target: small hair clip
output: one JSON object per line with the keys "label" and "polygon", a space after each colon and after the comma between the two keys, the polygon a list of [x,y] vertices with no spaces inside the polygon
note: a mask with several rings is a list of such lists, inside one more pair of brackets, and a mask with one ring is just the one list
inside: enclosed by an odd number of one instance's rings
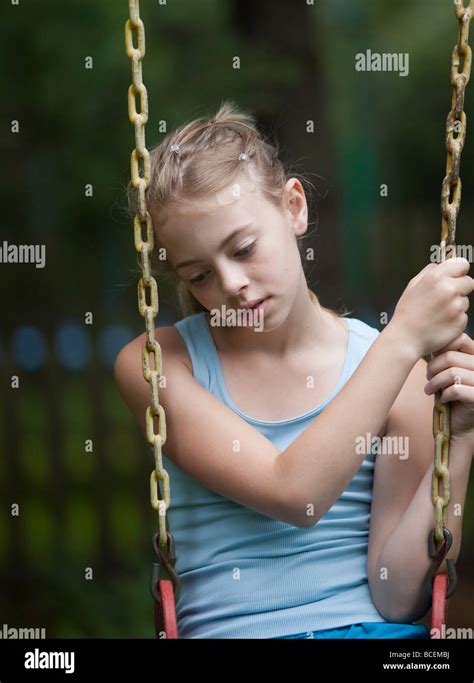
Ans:
{"label": "small hair clip", "polygon": [[179,155],[180,151],[180,145],[176,143],[175,143],[171,145],[170,150],[171,152],[177,154],[175,155]]}
{"label": "small hair clip", "polygon": [[245,153],[241,153],[239,156],[239,160],[244,161],[247,163],[249,163],[250,162],[250,158],[248,154]]}

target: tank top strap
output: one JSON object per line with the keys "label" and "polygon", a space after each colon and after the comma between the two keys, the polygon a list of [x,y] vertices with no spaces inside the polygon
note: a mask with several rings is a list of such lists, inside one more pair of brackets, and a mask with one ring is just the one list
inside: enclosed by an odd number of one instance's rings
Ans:
{"label": "tank top strap", "polygon": [[216,371],[215,365],[216,361],[212,346],[205,316],[207,312],[204,311],[178,321],[174,324],[183,339],[188,351],[192,364],[194,377],[199,384],[209,390],[211,382],[211,373]]}

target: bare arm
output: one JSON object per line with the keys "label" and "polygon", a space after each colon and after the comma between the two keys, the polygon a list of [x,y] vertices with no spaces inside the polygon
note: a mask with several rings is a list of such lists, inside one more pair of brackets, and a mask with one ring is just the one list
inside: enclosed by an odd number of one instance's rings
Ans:
{"label": "bare arm", "polygon": [[469,307],[468,295],[474,290],[474,280],[467,275],[470,265],[467,259],[449,259],[441,264],[428,264],[408,285],[398,303],[391,322],[377,338],[343,389],[331,402],[324,411],[277,459],[276,465],[281,480],[286,483],[287,494],[292,498],[299,519],[311,519],[313,525],[327,512],[347,487],[367,455],[356,451],[356,439],[368,434],[378,435],[391,408],[413,367],[425,354],[443,347],[464,331],[468,320],[466,311]]}
{"label": "bare arm", "polygon": [[[249,508],[295,526],[310,527],[316,523],[316,517],[306,515],[301,500],[306,501],[305,490],[312,490],[312,494],[333,492],[334,500],[327,498],[327,508],[331,506],[353,477],[363,458],[354,454],[354,439],[348,449],[338,445],[345,425],[346,405],[369,405],[368,393],[375,407],[370,422],[364,422],[365,411],[353,412],[353,433],[363,434],[365,428],[375,433],[385,421],[393,401],[415,361],[404,352],[398,354],[398,362],[390,355],[393,342],[386,329],[370,348],[365,359],[334,402],[340,402],[340,409],[333,412],[331,403],[325,411],[294,443],[299,444],[302,437],[315,444],[328,443],[326,448],[312,448],[313,454],[296,453],[291,462],[286,458],[293,445],[282,454],[271,442],[196,382],[191,372],[178,357],[175,350],[175,331],[171,328],[159,328],[154,332],[163,350],[163,376],[167,381],[160,390],[160,400],[166,413],[167,437],[164,452],[184,471],[208,488]],[[146,335],[141,335],[121,351],[115,363],[115,379],[120,392],[145,433],[145,412],[150,400],[150,390],[142,375],[141,350]],[[373,377],[387,377],[393,368],[397,369],[392,384],[384,382],[380,388]],[[320,459],[314,460],[314,450],[328,463],[323,476],[318,466]],[[341,461],[340,470],[330,470],[329,465],[337,455]],[[299,478],[306,488],[295,496]],[[290,469],[280,468],[284,461]],[[330,413],[330,420],[325,420],[326,413]]]}
{"label": "bare arm", "polygon": [[[268,516],[296,526],[292,509],[286,509],[286,498],[275,476],[274,464],[276,455],[280,452],[277,447],[196,381],[190,369],[182,361],[175,350],[175,331],[171,328],[158,328],[154,334],[163,351],[162,364],[162,377],[164,381],[159,392],[160,402],[165,412],[167,437],[162,452],[183,471],[209,489],[246,507]],[[141,349],[147,335],[143,334],[128,344],[119,354],[115,363],[115,379],[120,392],[146,436],[145,413],[150,403],[150,386],[144,379],[141,364]]]}
{"label": "bare arm", "polygon": [[[371,569],[369,575],[371,593],[378,610],[392,621],[412,622],[420,619],[429,611],[431,600],[424,587],[425,576],[432,565],[432,561],[428,554],[427,540],[435,522],[434,509],[431,499],[431,486],[433,465],[430,464],[412,500],[385,543],[377,561]],[[464,505],[472,458],[472,447],[469,442],[452,440],[450,448],[449,465],[451,489],[450,502],[447,508],[446,526],[453,533],[453,544],[446,558],[457,560],[461,544]],[[437,572],[447,572],[445,560]],[[432,460],[433,447],[431,443],[430,453]]]}
{"label": "bare arm", "polygon": [[278,476],[299,515],[301,526],[313,526],[330,509],[350,483],[368,454],[356,452],[356,438],[379,434],[393,404],[418,358],[415,350],[402,342],[389,324],[374,342],[345,386],[318,417],[275,459]]}

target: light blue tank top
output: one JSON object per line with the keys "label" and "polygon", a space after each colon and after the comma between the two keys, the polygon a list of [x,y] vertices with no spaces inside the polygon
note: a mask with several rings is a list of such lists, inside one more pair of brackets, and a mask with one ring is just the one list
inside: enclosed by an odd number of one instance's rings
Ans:
{"label": "light blue tank top", "polygon": [[[170,476],[172,501],[168,513],[170,529],[176,544],[176,568],[183,585],[177,600],[179,638],[273,638],[297,633],[323,630],[361,622],[386,622],[372,603],[367,576],[367,552],[375,454],[370,452],[349,485],[330,509],[312,528],[299,528],[251,510],[206,488],[181,470],[167,456],[164,446],[164,465]],[[323,402],[309,412],[281,421],[261,421],[242,413],[228,394],[216,347],[205,314],[201,312],[174,323],[187,347],[196,381],[266,437],[282,452],[315,419],[346,383],[378,335],[378,330],[355,318],[345,318],[350,329],[344,364],[337,384]],[[196,423],[196,438],[206,438]]]}

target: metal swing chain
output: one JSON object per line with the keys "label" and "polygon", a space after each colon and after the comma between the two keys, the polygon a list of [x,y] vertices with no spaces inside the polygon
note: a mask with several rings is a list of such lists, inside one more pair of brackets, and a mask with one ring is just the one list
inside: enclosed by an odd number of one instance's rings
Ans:
{"label": "metal swing chain", "polygon": [[[440,249],[442,262],[446,260],[446,251],[448,247],[448,258],[455,256],[455,242],[456,220],[460,209],[461,193],[461,180],[459,176],[461,155],[466,135],[466,115],[463,110],[464,104],[465,88],[470,79],[472,51],[468,43],[470,22],[474,12],[474,0],[470,0],[469,5],[465,7],[462,0],[454,0],[455,13],[459,23],[458,41],[452,52],[451,79],[452,87],[452,103],[446,124],[446,145],[447,153],[446,174],[442,184],[441,199],[442,224]],[[430,557],[434,558],[434,565],[428,573],[425,584],[427,591],[432,595],[432,582],[452,543],[452,533],[445,527],[448,503],[450,499],[450,477],[448,468],[450,439],[450,403],[441,404],[441,393],[439,389],[435,394],[435,402],[433,412],[433,433],[435,441],[434,467],[432,479],[432,502],[435,509],[435,526],[428,537],[428,550]],[[451,597],[456,587],[457,579],[454,561],[449,558],[446,562],[450,581],[446,597]],[[459,71],[460,57],[464,58],[463,69]]]}
{"label": "metal swing chain", "polygon": [[[146,411],[146,437],[154,456],[155,467],[150,476],[150,500],[152,508],[158,511],[158,533],[153,536],[153,547],[160,561],[159,565],[154,565],[151,583],[151,591],[156,601],[160,599],[156,591],[156,580],[160,574],[162,565],[170,577],[175,587],[180,585],[179,578],[174,569],[174,544],[172,536],[167,530],[167,511],[171,503],[169,476],[162,463],[162,447],[166,441],[166,422],[164,410],[159,402],[158,383],[162,373],[162,361],[160,345],[155,338],[154,329],[154,320],[159,310],[159,303],[157,283],[151,273],[150,254],[154,247],[154,237],[152,220],[147,208],[146,193],[150,180],[150,157],[145,145],[145,125],[148,120],[148,100],[147,91],[142,79],[142,60],[145,55],[145,37],[144,26],[139,14],[139,0],[129,0],[129,18],[125,25],[125,43],[126,53],[131,61],[133,83],[128,90],[128,112],[130,121],[135,127],[136,148],[131,152],[131,181],[138,194],[138,211],[134,219],[134,239],[136,251],[140,253],[142,275],[138,283],[138,308],[141,315],[145,318],[146,340],[142,348],[142,367],[144,379],[151,385],[151,402]],[[137,31],[137,49],[133,44],[133,30]],[[162,482],[164,498],[160,498],[159,482]],[[136,98],[138,94],[140,102],[140,113],[136,108]],[[146,224],[146,240],[143,239],[142,226]],[[158,432],[154,431],[154,421],[156,417],[158,422]],[[143,175],[140,174],[140,161],[143,165]],[[150,357],[153,357],[153,370],[150,364]],[[147,292],[150,297],[150,303],[147,302]]]}

